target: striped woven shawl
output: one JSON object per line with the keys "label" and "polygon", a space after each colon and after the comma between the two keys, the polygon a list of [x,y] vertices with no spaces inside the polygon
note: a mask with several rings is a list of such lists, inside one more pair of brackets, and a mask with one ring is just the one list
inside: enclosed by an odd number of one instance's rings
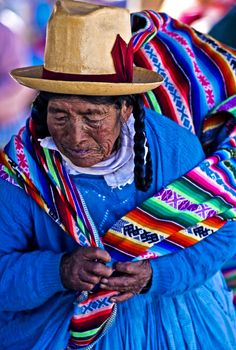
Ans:
{"label": "striped woven shawl", "polygon": [[[173,20],[167,16],[150,12],[144,12],[133,16],[133,25],[137,31],[134,35],[134,47],[137,64],[156,70],[165,77],[164,85],[159,89],[145,95],[145,101],[148,106],[157,110],[201,136],[206,149],[212,151],[211,155],[197,167],[160,191],[137,208],[128,213],[106,233],[101,241],[82,197],[63,167],[60,155],[56,152],[40,147],[35,134],[33,122],[29,120],[28,126],[20,131],[0,154],[0,177],[24,189],[53,220],[81,246],[96,246],[103,247],[109,251],[114,261],[122,261],[155,258],[177,252],[198,242],[222,227],[229,220],[236,220],[236,177],[235,150],[236,142],[235,109],[236,103],[234,73],[235,63],[233,53],[212,40]],[[71,321],[70,330],[71,335],[68,348],[77,349],[86,346],[88,350],[109,327],[115,316],[116,307],[109,299],[113,292],[98,291],[90,294],[82,293],[78,296],[74,314]],[[139,23],[145,23],[144,28],[139,29]]]}
{"label": "striped woven shawl", "polygon": [[[198,136],[206,152],[210,157],[223,140],[229,136],[230,132],[227,127],[230,123],[235,125],[235,121],[231,118],[231,123],[229,112],[235,117],[235,99],[231,98],[236,94],[236,51],[224,45],[211,37],[198,32],[189,26],[175,20],[163,13],[156,13],[152,11],[145,11],[132,15],[133,36],[134,40],[135,61],[136,65],[156,71],[164,77],[164,83],[157,89],[144,95],[146,106],[163,114],[194,133]],[[227,282],[234,292],[234,300],[236,305],[236,259],[227,263],[223,270]],[[219,191],[221,190],[219,183],[225,181],[226,177],[215,178],[212,173],[211,180]],[[226,162],[232,171],[232,178],[235,180],[235,154],[230,163]],[[232,195],[236,195],[235,183],[231,187]],[[232,139],[235,143],[235,133],[231,131]],[[222,102],[230,98],[228,103]],[[232,151],[236,152],[234,145]]]}

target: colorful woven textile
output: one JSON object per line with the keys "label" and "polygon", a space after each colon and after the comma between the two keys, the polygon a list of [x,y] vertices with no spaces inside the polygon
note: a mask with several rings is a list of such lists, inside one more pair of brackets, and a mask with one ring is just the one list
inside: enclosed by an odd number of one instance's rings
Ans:
{"label": "colorful woven textile", "polygon": [[[235,110],[235,97],[228,99],[233,93],[233,70],[231,66],[234,56],[223,49],[219,50],[219,46],[213,42],[217,49],[212,49],[206,37],[202,36],[202,40],[195,42],[193,32],[190,28],[179,24],[165,15],[158,15],[152,12],[146,12],[133,17],[134,27],[138,28],[138,16],[146,21],[145,31],[139,30],[134,39],[137,62],[152,65],[145,50],[156,40],[162,42],[160,49],[161,55],[151,58],[159,68],[158,72],[165,76],[164,86],[152,93],[146,95],[145,102],[184,126],[200,134],[202,129],[201,125],[209,110],[225,100],[215,111],[215,115],[224,114],[224,123],[211,123],[213,114],[206,118],[203,136],[207,149],[211,149],[213,142],[207,141],[219,138],[218,149],[197,167],[150,198],[139,207],[128,213],[108,231],[101,242],[83,199],[63,167],[60,155],[56,152],[41,148],[37,141],[32,120],[27,128],[20,131],[19,135],[13,138],[4,151],[0,153],[0,177],[24,189],[52,218],[63,230],[73,237],[80,246],[105,246],[112,256],[113,261],[137,260],[157,257],[173,253],[197,243],[223,226],[227,221],[236,219],[236,176],[235,152],[236,138],[235,119],[232,114]],[[115,305],[109,301],[113,292],[98,291],[90,294],[84,293],[78,296],[74,315],[71,321],[71,337],[67,349],[78,349],[85,346],[89,348],[109,327],[115,316]],[[212,80],[208,61],[217,69],[210,56],[203,53],[213,51],[213,56],[228,54],[228,58],[223,60],[227,69]],[[224,92],[217,92],[217,88],[213,89],[220,76]],[[199,53],[203,61],[196,59],[195,50]],[[184,67],[177,65],[177,55],[180,55],[179,61]],[[189,70],[188,74],[184,71],[186,61]],[[181,46],[186,56],[179,52]],[[167,44],[172,47],[167,50]],[[177,36],[179,40],[172,40]],[[203,86],[206,79],[207,85]],[[161,56],[161,62],[157,64]]]}
{"label": "colorful woven textile", "polygon": [[[81,246],[105,246],[112,256],[112,262],[154,258],[179,251],[196,243],[214,232],[228,220],[236,218],[235,203],[235,198],[227,188],[219,194],[217,201],[212,193],[212,183],[207,190],[201,190],[201,184],[207,182],[212,173],[221,176],[221,168],[226,160],[230,162],[232,157],[231,138],[217,152],[217,156],[209,159],[146,201],[139,207],[129,213],[105,234],[102,245],[96,230],[83,199],[63,167],[59,153],[39,147],[31,119],[30,124],[31,133],[26,129],[21,130],[18,136],[14,137],[6,148],[6,152],[0,152],[0,177],[24,189],[53,220]],[[69,348],[74,349],[88,345],[97,340],[99,335],[108,328],[115,316],[115,305],[109,300],[114,293],[99,290],[91,294],[85,293],[78,295],[78,301],[75,306],[75,312],[71,322],[71,335]],[[230,180],[231,169],[228,174]]]}
{"label": "colorful woven textile", "polygon": [[157,14],[152,11],[146,11],[132,15],[132,19],[133,23],[133,27],[136,31],[133,37],[136,65],[154,70],[161,74],[164,78],[164,82],[161,86],[145,95],[145,101],[147,106],[165,115],[184,127],[195,133],[200,137],[203,131],[203,122],[208,113],[215,107],[223,101],[236,93],[236,81],[235,77],[236,65],[236,51],[227,47],[208,36],[200,33],[190,27],[179,22],[171,18],[165,14]]}
{"label": "colorful woven textile", "polygon": [[[235,198],[228,187],[222,184],[224,190],[215,198],[214,194],[215,186],[210,181],[207,189],[205,184],[211,179],[211,175],[219,176],[223,175],[225,161],[231,162],[233,154],[232,150],[235,144],[231,144],[232,138],[228,139],[216,153],[216,156],[209,158],[194,169],[146,201],[139,207],[130,212],[104,235],[103,245],[99,238],[91,217],[81,196],[63,167],[60,155],[56,152],[41,148],[34,133],[33,122],[29,121],[33,137],[32,140],[28,129],[21,130],[18,136],[14,137],[8,145],[5,152],[0,152],[0,177],[24,189],[48,214],[51,218],[81,246],[105,246],[112,256],[112,262],[154,258],[179,251],[196,243],[211,234],[224,225],[226,221],[236,217],[235,204]],[[85,292],[78,296],[78,301],[75,306],[75,313],[71,321],[71,336],[69,348],[74,349],[88,345],[97,340],[99,335],[108,328],[115,316],[115,305],[109,301],[114,292],[97,291],[89,295]],[[229,184],[233,183],[230,168],[228,172]],[[204,184],[204,190],[200,189]]]}
{"label": "colorful woven textile", "polygon": [[[94,224],[90,217],[83,199],[77,190],[63,166],[60,154],[55,151],[51,151],[45,148],[41,148],[34,132],[33,120],[29,120],[28,127],[21,130],[17,136],[13,137],[5,149],[5,153],[0,150],[0,177],[9,182],[24,189],[51,218],[82,247],[90,246],[104,248],[101,242]],[[109,292],[99,291],[89,296],[86,291],[78,295],[78,303],[75,303],[74,315],[71,321],[71,340],[69,346],[73,350],[87,345],[91,343],[103,329],[108,327],[115,313],[114,303],[111,303],[109,299],[115,292]],[[89,316],[86,320],[83,315]]]}
{"label": "colorful woven textile", "polygon": [[[163,75],[164,83],[156,90],[145,94],[144,99],[147,106],[163,114],[199,136],[207,155],[211,155],[220,143],[229,136],[231,127],[231,136],[233,141],[236,140],[232,131],[234,121],[226,111],[231,112],[235,117],[235,98],[227,103],[221,102],[236,94],[236,51],[222,44],[209,36],[200,33],[189,26],[171,18],[165,14],[151,11],[145,11],[132,15],[135,56],[136,65],[151,69]],[[236,304],[236,259],[227,263],[223,270],[224,274],[229,286],[234,289],[234,299]],[[226,163],[228,167],[233,167],[235,162],[235,154],[230,163]],[[219,189],[219,180],[212,175],[212,180]],[[231,189],[234,196],[236,189],[232,184]],[[234,180],[236,176],[234,171],[234,176]]]}

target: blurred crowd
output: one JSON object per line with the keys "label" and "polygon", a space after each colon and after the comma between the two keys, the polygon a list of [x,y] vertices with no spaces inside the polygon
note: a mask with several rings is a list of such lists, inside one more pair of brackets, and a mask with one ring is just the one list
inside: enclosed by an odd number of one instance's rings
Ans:
{"label": "blurred crowd", "polygon": [[[21,0],[19,1],[11,0],[0,1],[0,80],[0,145],[2,147],[7,142],[11,135],[15,133],[24,123],[30,108],[30,104],[34,97],[32,91],[19,85],[12,80],[9,75],[9,71],[14,68],[32,65],[42,64],[45,38],[46,24],[50,14],[54,1],[52,0]],[[182,0],[180,3],[175,0],[115,0],[111,1],[105,0],[83,0],[87,2],[115,6],[128,7],[131,12],[147,9],[151,9],[168,13],[169,15],[195,27],[198,31],[208,33],[217,39],[232,47],[236,47],[235,27],[236,25],[236,0]]]}

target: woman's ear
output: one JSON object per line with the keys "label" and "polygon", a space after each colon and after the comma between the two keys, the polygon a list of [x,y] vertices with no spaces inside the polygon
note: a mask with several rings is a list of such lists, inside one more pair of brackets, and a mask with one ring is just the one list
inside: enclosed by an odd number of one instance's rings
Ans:
{"label": "woman's ear", "polygon": [[129,118],[133,111],[133,106],[131,105],[127,105],[127,103],[128,102],[124,101],[121,108],[121,118],[123,122],[127,122]]}

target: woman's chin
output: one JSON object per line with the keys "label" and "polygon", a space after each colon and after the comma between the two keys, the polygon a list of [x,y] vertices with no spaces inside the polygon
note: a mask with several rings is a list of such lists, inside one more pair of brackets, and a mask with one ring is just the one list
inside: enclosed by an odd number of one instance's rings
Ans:
{"label": "woman's chin", "polygon": [[75,166],[80,167],[90,167],[98,163],[101,160],[97,160],[93,158],[94,159],[82,158],[78,159],[70,158],[70,160]]}

